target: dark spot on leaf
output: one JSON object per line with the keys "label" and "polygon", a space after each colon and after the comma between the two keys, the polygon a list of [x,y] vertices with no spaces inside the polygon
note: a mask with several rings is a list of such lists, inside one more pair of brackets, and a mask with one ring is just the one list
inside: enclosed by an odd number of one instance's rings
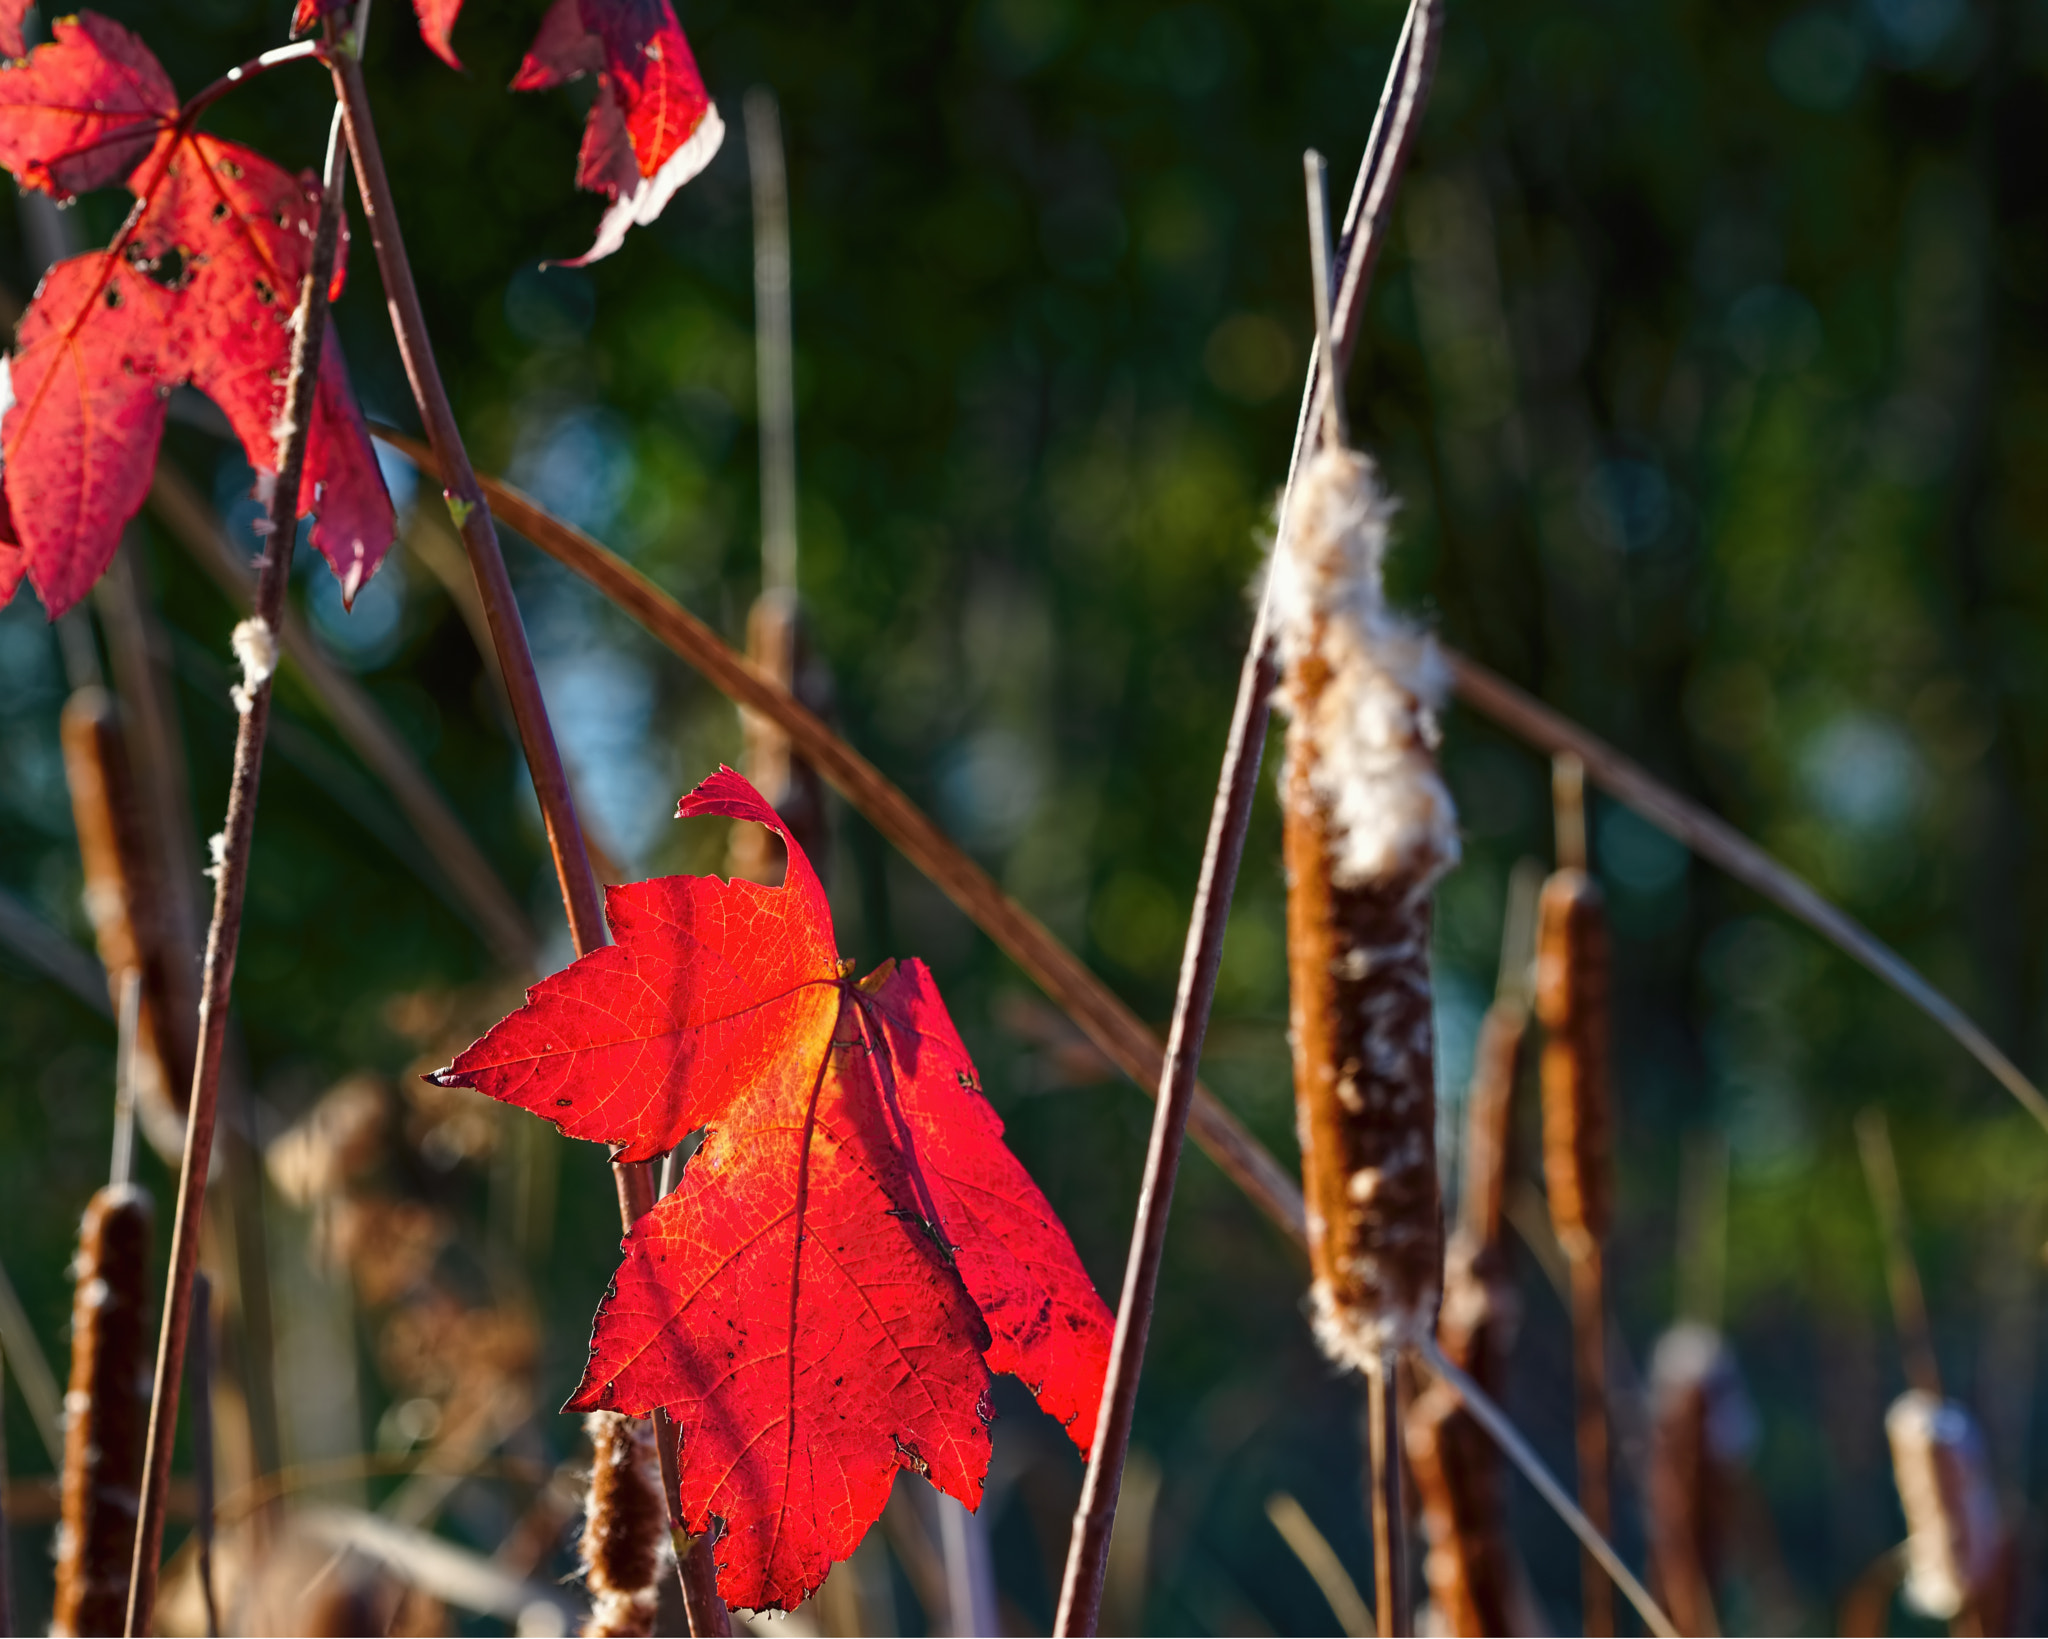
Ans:
{"label": "dark spot on leaf", "polygon": [[258,278],[255,282],[255,291],[259,301],[266,305],[274,305],[276,301],[275,293],[265,280]]}
{"label": "dark spot on leaf", "polygon": [[225,201],[216,203],[211,213],[211,221],[216,224],[225,220],[229,214],[229,209]]}
{"label": "dark spot on leaf", "polygon": [[563,1097],[556,1100],[557,1107],[564,1108],[568,1108],[572,1106],[573,1101],[569,1098]]}

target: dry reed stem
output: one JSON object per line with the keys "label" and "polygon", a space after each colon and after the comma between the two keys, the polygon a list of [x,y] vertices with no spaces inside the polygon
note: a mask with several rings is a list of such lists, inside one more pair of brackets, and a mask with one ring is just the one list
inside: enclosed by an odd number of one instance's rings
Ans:
{"label": "dry reed stem", "polygon": [[1569,753],[1582,761],[1587,777],[1663,831],[1822,936],[1910,1001],[1956,1040],[2047,1130],[2048,1099],[1972,1019],[1886,944],[1734,828],[1656,778],[1612,746],[1469,657],[1447,648],[1442,651],[1458,698],[1535,747],[1552,754]]}
{"label": "dry reed stem", "polygon": [[[1535,1009],[1546,1031],[1542,1060],[1544,1167],[1551,1218],[1570,1265],[1579,1501],[1590,1520],[1604,1535],[1611,1527],[1602,1246],[1612,1215],[1612,1121],[1609,1080],[1609,947],[1602,895],[1584,869],[1569,865],[1546,881],[1539,903]],[[1614,1632],[1612,1588],[1589,1554],[1581,1565],[1585,1633],[1603,1639]],[[1583,853],[1583,818],[1571,802],[1559,806],[1577,819],[1579,851]],[[1573,828],[1561,822],[1561,837]]]}
{"label": "dry reed stem", "polygon": [[150,1387],[148,1307],[154,1211],[149,1194],[137,1185],[107,1185],[94,1194],[82,1218],[72,1314],[72,1363],[66,1398],[66,1434],[52,1632],[61,1635],[118,1634],[125,1620],[140,1498]]}
{"label": "dry reed stem", "polygon": [[585,1417],[585,1429],[593,1444],[593,1462],[581,1548],[586,1583],[593,1597],[593,1612],[582,1632],[591,1639],[616,1639],[653,1634],[658,1603],[658,1583],[669,1549],[668,1509],[665,1505],[654,1437],[650,1423],[616,1413],[596,1412]]}
{"label": "dry reed stem", "polygon": [[142,986],[135,1059],[131,1067],[141,1126],[159,1152],[175,1158],[183,1144],[183,1112],[189,1099],[194,1047],[189,987],[180,984],[176,968],[187,961],[164,914],[165,902],[118,710],[105,689],[90,687],[74,692],[61,713],[62,746],[85,879],[85,900],[111,996],[118,1006],[124,974],[134,973]]}

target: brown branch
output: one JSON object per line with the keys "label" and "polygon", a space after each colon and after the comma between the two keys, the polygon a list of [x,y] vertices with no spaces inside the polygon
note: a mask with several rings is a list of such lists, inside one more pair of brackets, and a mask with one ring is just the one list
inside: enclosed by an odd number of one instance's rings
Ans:
{"label": "brown branch", "polygon": [[[602,901],[489,508],[476,478],[439,371],[400,227],[355,45],[331,53],[330,65],[398,346],[444,489],[444,499],[467,551],[549,841],[574,948],[580,956],[607,943]],[[705,1579],[687,1573],[706,1556],[685,1552],[677,1558],[693,1634],[729,1632],[727,1612]],[[623,1218],[628,1228],[652,1200],[652,1174],[646,1163],[613,1167]],[[665,1417],[657,1417],[657,1444],[663,1449],[665,1470],[673,1463],[674,1430]],[[678,1507],[673,1490],[667,1506]]]}
{"label": "brown branch", "polygon": [[521,617],[491,519],[443,385],[399,225],[358,59],[346,49],[332,54],[333,77],[398,346],[444,487],[444,498],[470,558],[549,841],[574,946],[580,955],[607,943],[600,892],[583,846],[581,831]]}
{"label": "brown branch", "polygon": [[[286,607],[279,636],[284,656],[291,660],[340,733],[364,764],[383,781],[456,893],[458,904],[500,962],[518,971],[532,968],[538,943],[523,913],[460,821],[388,719],[361,687],[334,664],[298,612]],[[251,606],[255,580],[223,537],[217,518],[187,479],[167,463],[159,463],[150,496],[152,508],[198,564],[240,609]]]}
{"label": "brown branch", "polygon": [[220,845],[215,903],[204,963],[196,1055],[154,1388],[127,1617],[129,1635],[149,1632],[153,1616],[173,1443],[220,1088],[220,1076],[274,676],[275,634],[281,620],[298,517],[297,503],[310,434],[341,210],[341,143],[331,142],[316,234],[296,309],[291,366],[285,389],[277,476],[272,482],[254,618],[236,629],[246,679],[237,696],[239,719],[227,817]]}
{"label": "brown branch", "polygon": [[1552,754],[1571,753],[1582,761],[1587,777],[1686,846],[1820,934],[1912,1002],[1970,1052],[2044,1128],[2048,1128],[2048,1099],[1959,1007],[1943,995],[1899,955],[1797,875],[1722,820],[1676,792],[1608,744],[1467,656],[1444,648],[1458,698],[1532,745]]}
{"label": "brown branch", "polygon": [[[597,588],[735,703],[773,722],[788,735],[792,747],[1025,971],[1122,1072],[1150,1094],[1158,1085],[1165,1051],[1156,1035],[1046,927],[1008,895],[915,804],[759,665],[734,651],[709,627],[619,557],[499,479],[483,476],[479,481],[499,518]],[[1301,1195],[1292,1178],[1212,1094],[1197,1087],[1191,1124],[1197,1141],[1265,1214],[1300,1243],[1305,1234]],[[433,475],[434,456],[416,440],[378,427],[375,433]]]}

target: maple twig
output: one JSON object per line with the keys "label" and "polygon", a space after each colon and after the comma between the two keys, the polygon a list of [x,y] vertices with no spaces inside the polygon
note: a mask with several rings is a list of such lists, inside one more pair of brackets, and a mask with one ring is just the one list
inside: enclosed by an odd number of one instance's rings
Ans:
{"label": "maple twig", "polygon": [[[1097,1430],[1074,1524],[1055,1630],[1060,1635],[1094,1633],[1179,1160],[1255,789],[1277,675],[1271,652],[1268,598],[1262,597],[1241,672],[1189,928]],[[1322,422],[1323,395],[1338,396],[1359,331],[1365,290],[1385,236],[1391,205],[1434,74],[1442,0],[1412,0],[1345,218],[1327,355],[1320,345],[1312,358],[1277,528],[1284,535],[1291,493]]]}
{"label": "maple twig", "polygon": [[[734,651],[712,629],[612,552],[494,476],[478,477],[497,516],[604,594],[735,703],[774,722],[788,737],[792,748],[1033,979],[1111,1061],[1150,1095],[1159,1087],[1165,1048],[1157,1036],[1046,927],[1010,897],[916,805],[755,660]],[[1252,1201],[1299,1245],[1305,1238],[1304,1208],[1298,1184],[1229,1110],[1197,1082],[1190,1125],[1197,1142]],[[434,476],[433,454],[416,440],[380,427],[373,432]]]}
{"label": "maple twig", "polygon": [[298,520],[298,498],[311,431],[341,212],[343,150],[338,111],[329,146],[316,234],[296,309],[290,370],[285,387],[278,469],[271,486],[254,616],[235,630],[246,682],[237,689],[238,728],[227,818],[217,848],[216,896],[205,956],[199,1016],[199,1044],[189,1105],[129,1595],[126,1633],[150,1632],[162,1544],[171,1460],[216,1116],[230,993],[236,959],[275,666],[275,633],[281,620]]}
{"label": "maple twig", "polygon": [[[607,944],[602,902],[497,534],[442,381],[400,229],[358,55],[348,48],[332,51],[329,59],[396,340],[444,488],[444,499],[470,560],[552,853],[574,948],[579,956]],[[693,1634],[727,1634],[730,1620],[709,1579],[706,1553],[681,1550],[677,1563]],[[653,1203],[653,1177],[648,1163],[613,1167],[622,1221],[628,1229]],[[657,1414],[657,1437],[666,1477],[673,1472],[675,1433],[665,1414]],[[361,41],[366,18],[358,14],[354,42]],[[667,1496],[672,1519],[678,1504],[672,1487]]]}
{"label": "maple twig", "polygon": [[365,215],[370,231],[398,347],[442,482],[445,502],[470,558],[548,838],[574,947],[579,955],[607,944],[600,891],[589,863],[559,749],[555,741],[524,626],[494,528],[443,383],[407,255],[369,105],[360,62],[351,51],[335,51],[330,59]]}

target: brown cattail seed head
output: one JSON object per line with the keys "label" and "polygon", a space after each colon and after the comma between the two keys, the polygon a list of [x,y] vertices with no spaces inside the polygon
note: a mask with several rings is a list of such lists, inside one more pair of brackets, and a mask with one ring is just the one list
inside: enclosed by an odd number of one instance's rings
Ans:
{"label": "brown cattail seed head", "polygon": [[1536,1008],[1547,1035],[1542,1060],[1545,1177],[1552,1219],[1567,1253],[1577,1256],[1602,1242],[1610,1226],[1612,1126],[1609,1085],[1609,945],[1603,898],[1597,885],[1581,870],[1565,869],[1548,878],[1539,901]]}
{"label": "brown cattail seed head", "polygon": [[81,1226],[72,1326],[72,1364],[66,1399],[66,1437],[52,1632],[59,1635],[120,1633],[124,1630],[152,1376],[153,1341],[147,1324],[153,1209],[148,1193],[133,1184],[100,1189],[88,1204]]}
{"label": "brown cattail seed head", "polygon": [[141,980],[141,1004],[132,1074],[137,1095],[137,1115],[153,1147],[173,1161],[183,1152],[183,1109],[188,1101],[195,1039],[188,1015],[197,1006],[170,927],[165,900],[144,832],[145,821],[135,789],[119,717],[113,699],[101,688],[87,686],[70,696],[60,717],[64,762],[83,867],[86,906],[115,1005],[119,1006],[122,975],[132,972]]}
{"label": "brown cattail seed head", "polygon": [[1363,1368],[1390,1346],[1416,1342],[1433,1330],[1441,1290],[1442,1218],[1435,1153],[1434,1043],[1428,958],[1431,888],[1459,856],[1454,812],[1434,759],[1443,668],[1428,637],[1386,609],[1380,572],[1391,509],[1367,457],[1327,448],[1310,462],[1297,493],[1295,518],[1274,557],[1270,598],[1284,678],[1278,700],[1291,719],[1281,780],[1287,874],[1292,1038],[1318,1336],[1330,1357]]}
{"label": "brown cattail seed head", "polygon": [[1651,1370],[1651,1455],[1648,1481],[1651,1561],[1662,1597],[1681,1633],[1710,1634],[1720,1630],[1713,1594],[1735,1501],[1733,1479],[1756,1439],[1756,1421],[1731,1350],[1716,1329],[1687,1321],[1668,1330],[1657,1343]]}
{"label": "brown cattail seed head", "polygon": [[653,1430],[649,1422],[606,1411],[588,1414],[584,1425],[593,1443],[594,1458],[581,1551],[594,1610],[583,1631],[587,1637],[652,1635],[658,1600],[657,1583],[671,1543]]}
{"label": "brown cattail seed head", "polygon": [[1989,1590],[2001,1553],[2002,1530],[1982,1439],[1970,1414],[1961,1406],[1914,1389],[1896,1399],[1886,1414],[1886,1431],[1892,1451],[1896,1484],[1908,1526],[1906,1596],[1922,1613],[1940,1620],[1951,1620]]}

